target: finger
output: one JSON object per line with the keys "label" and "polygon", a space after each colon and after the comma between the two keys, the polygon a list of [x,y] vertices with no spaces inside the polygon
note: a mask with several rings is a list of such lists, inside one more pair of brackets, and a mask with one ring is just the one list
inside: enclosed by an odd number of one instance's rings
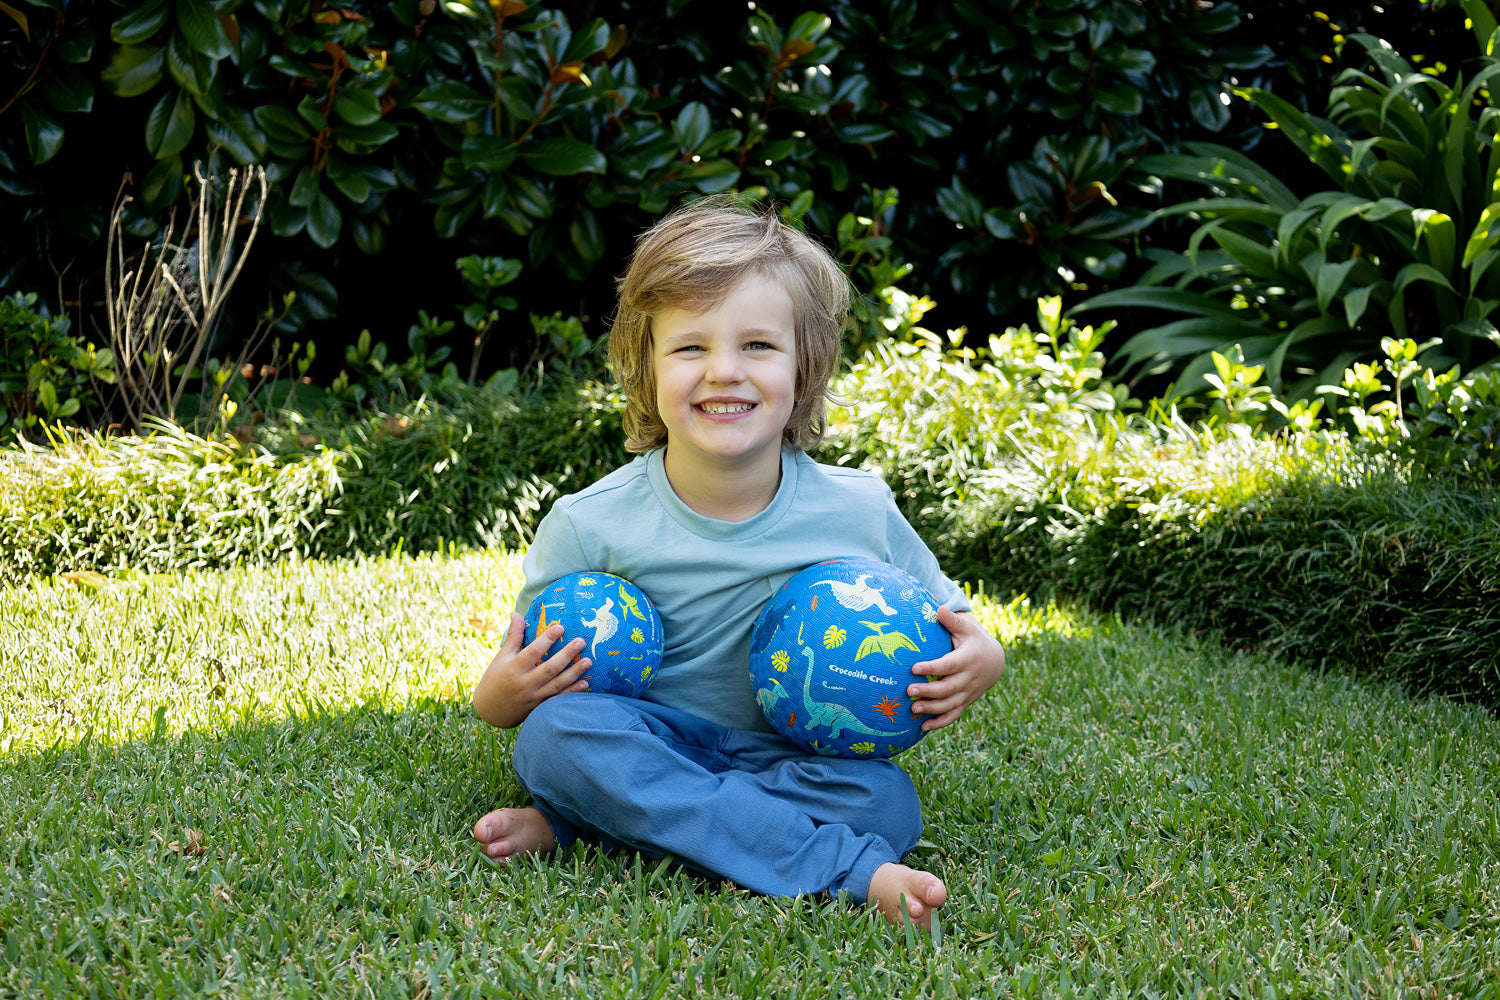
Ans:
{"label": "finger", "polygon": [[922,698],[914,700],[912,710],[914,714],[940,715],[956,708],[961,709],[974,700],[961,691],[951,691],[939,696]]}
{"label": "finger", "polygon": [[524,649],[526,658],[540,664],[546,657],[547,652],[558,640],[562,639],[564,631],[562,624],[554,623],[540,633]]}
{"label": "finger", "polygon": [[556,652],[538,663],[538,670],[547,677],[554,678],[564,674],[570,666],[576,666],[575,662],[581,655],[586,647],[586,642],[580,638],[576,638],[569,641]]}
{"label": "finger", "polygon": [[502,638],[500,653],[513,655],[520,650],[524,642],[525,620],[520,614],[513,611],[509,615],[509,624]]}
{"label": "finger", "polygon": [[592,661],[585,657],[579,657],[560,672],[545,686],[544,691],[549,695],[573,691],[587,691],[589,686],[587,680],[583,678],[583,674],[592,666]]}
{"label": "finger", "polygon": [[929,732],[949,726],[961,716],[964,708],[958,708],[924,721],[921,726],[922,731]]}
{"label": "finger", "polygon": [[915,702],[929,701],[951,697],[961,691],[961,686],[956,680],[944,680],[931,683],[910,685],[907,690],[908,697]]}
{"label": "finger", "polygon": [[913,674],[929,677],[945,677],[959,670],[962,664],[949,654],[936,660],[917,663],[910,669]]}
{"label": "finger", "polygon": [[974,622],[972,615],[961,614],[952,610],[948,605],[944,604],[937,611],[938,622],[951,633],[966,631]]}

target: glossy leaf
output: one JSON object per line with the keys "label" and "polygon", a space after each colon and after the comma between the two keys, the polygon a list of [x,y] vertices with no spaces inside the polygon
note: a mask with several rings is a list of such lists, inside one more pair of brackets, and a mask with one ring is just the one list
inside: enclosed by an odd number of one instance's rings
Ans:
{"label": "glossy leaf", "polygon": [[81,71],[71,66],[60,65],[56,67],[48,67],[44,73],[40,92],[47,104],[55,111],[65,113],[81,113],[93,110],[94,88],[91,79]]}
{"label": "glossy leaf", "polygon": [[112,40],[123,45],[138,45],[149,40],[165,26],[172,11],[168,0],[146,0],[128,7],[117,16],[110,26],[110,36]]}
{"label": "glossy leaf", "polygon": [[120,97],[132,97],[147,93],[161,80],[165,65],[165,48],[161,46],[141,46],[127,45],[116,49],[112,55],[109,64],[101,73],[101,79],[111,92]]}
{"label": "glossy leaf", "polygon": [[254,120],[265,132],[268,138],[285,143],[294,143],[306,141],[311,134],[305,122],[292,111],[279,105],[267,104],[256,108],[253,113]]}
{"label": "glossy leaf", "polygon": [[379,97],[373,91],[361,89],[343,90],[335,98],[333,110],[343,121],[356,126],[370,125],[381,120],[382,114]]}
{"label": "glossy leaf", "polygon": [[195,50],[215,60],[226,58],[234,51],[222,23],[209,0],[174,0],[178,30]]}
{"label": "glossy leaf", "polygon": [[319,191],[319,178],[317,172],[309,165],[301,168],[287,198],[288,202],[295,206],[305,208],[311,207],[318,197]]}
{"label": "glossy leaf", "polygon": [[196,117],[191,97],[185,90],[178,89],[163,94],[148,116],[145,132],[146,147],[154,158],[162,159],[176,155],[185,149],[192,138],[196,121]]}
{"label": "glossy leaf", "polygon": [[179,33],[174,33],[167,44],[167,66],[170,73],[179,86],[198,96],[206,95],[212,85],[218,63],[192,48]]}
{"label": "glossy leaf", "polygon": [[425,87],[412,102],[412,106],[425,116],[441,121],[456,124],[462,124],[484,114],[490,105],[489,100],[472,88],[458,81],[448,80]]}
{"label": "glossy leaf", "polygon": [[307,209],[306,221],[308,234],[317,245],[326,249],[333,246],[337,243],[342,226],[342,214],[331,198],[320,192]]}
{"label": "glossy leaf", "polygon": [[141,196],[144,203],[150,210],[157,211],[175,203],[180,196],[183,189],[184,165],[181,156],[174,156],[156,162],[147,173],[141,187]]}
{"label": "glossy leaf", "polygon": [[575,214],[569,229],[570,240],[574,248],[585,262],[591,263],[603,257],[605,250],[605,238],[603,229],[596,214],[586,207],[578,210]]}
{"label": "glossy leaf", "polygon": [[718,193],[732,188],[740,177],[740,170],[731,160],[716,158],[702,161],[691,165],[683,170],[682,175],[683,179],[689,181],[699,190],[705,193]]}
{"label": "glossy leaf", "polygon": [[484,170],[499,173],[508,170],[515,162],[519,154],[519,147],[509,139],[493,136],[478,135],[465,137],[462,143],[461,150],[464,167],[471,169]]}
{"label": "glossy leaf", "polygon": [[610,26],[605,20],[596,18],[586,27],[573,35],[558,61],[563,64],[579,62],[589,59],[608,45],[611,31]]}
{"label": "glossy leaf", "polygon": [[689,151],[694,150],[706,140],[712,128],[712,118],[706,105],[697,101],[686,104],[678,114],[673,127],[673,133],[680,147]]}
{"label": "glossy leaf", "polygon": [[586,172],[603,173],[607,166],[604,154],[591,145],[572,138],[557,136],[526,144],[519,153],[529,166],[543,173],[558,176],[568,176]]}
{"label": "glossy leaf", "polygon": [[58,153],[62,146],[66,134],[64,126],[52,115],[35,107],[31,102],[25,102],[20,105],[21,117],[25,133],[28,154],[33,164],[40,165],[49,161]]}

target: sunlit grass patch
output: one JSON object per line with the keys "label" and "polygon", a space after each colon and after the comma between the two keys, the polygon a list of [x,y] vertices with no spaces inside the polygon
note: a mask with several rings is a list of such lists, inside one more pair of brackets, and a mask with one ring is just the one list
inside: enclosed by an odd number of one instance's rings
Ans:
{"label": "sunlit grass patch", "polygon": [[0,751],[25,749],[84,737],[108,740],[209,728],[236,717],[273,718],[306,706],[398,708],[418,697],[455,697],[466,692],[500,640],[520,578],[520,556],[491,551],[448,556],[383,557],[331,562],[292,562],[222,571],[112,579],[98,576],[50,581],[0,591]]}

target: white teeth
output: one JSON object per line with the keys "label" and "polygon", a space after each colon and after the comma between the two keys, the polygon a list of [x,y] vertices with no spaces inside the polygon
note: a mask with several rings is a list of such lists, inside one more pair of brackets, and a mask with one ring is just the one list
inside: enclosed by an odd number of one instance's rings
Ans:
{"label": "white teeth", "polygon": [[712,414],[723,414],[744,412],[752,409],[752,405],[747,403],[721,403],[705,402],[699,405],[704,412]]}

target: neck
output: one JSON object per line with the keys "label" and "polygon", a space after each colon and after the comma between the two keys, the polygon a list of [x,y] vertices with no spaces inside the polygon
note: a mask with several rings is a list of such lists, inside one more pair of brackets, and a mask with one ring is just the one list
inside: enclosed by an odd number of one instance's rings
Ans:
{"label": "neck", "polygon": [[705,467],[697,463],[689,464],[676,459],[669,442],[664,459],[664,468],[673,491],[684,504],[700,515],[717,520],[735,522],[747,520],[768,507],[779,489],[781,476],[781,457],[779,448],[752,466]]}

